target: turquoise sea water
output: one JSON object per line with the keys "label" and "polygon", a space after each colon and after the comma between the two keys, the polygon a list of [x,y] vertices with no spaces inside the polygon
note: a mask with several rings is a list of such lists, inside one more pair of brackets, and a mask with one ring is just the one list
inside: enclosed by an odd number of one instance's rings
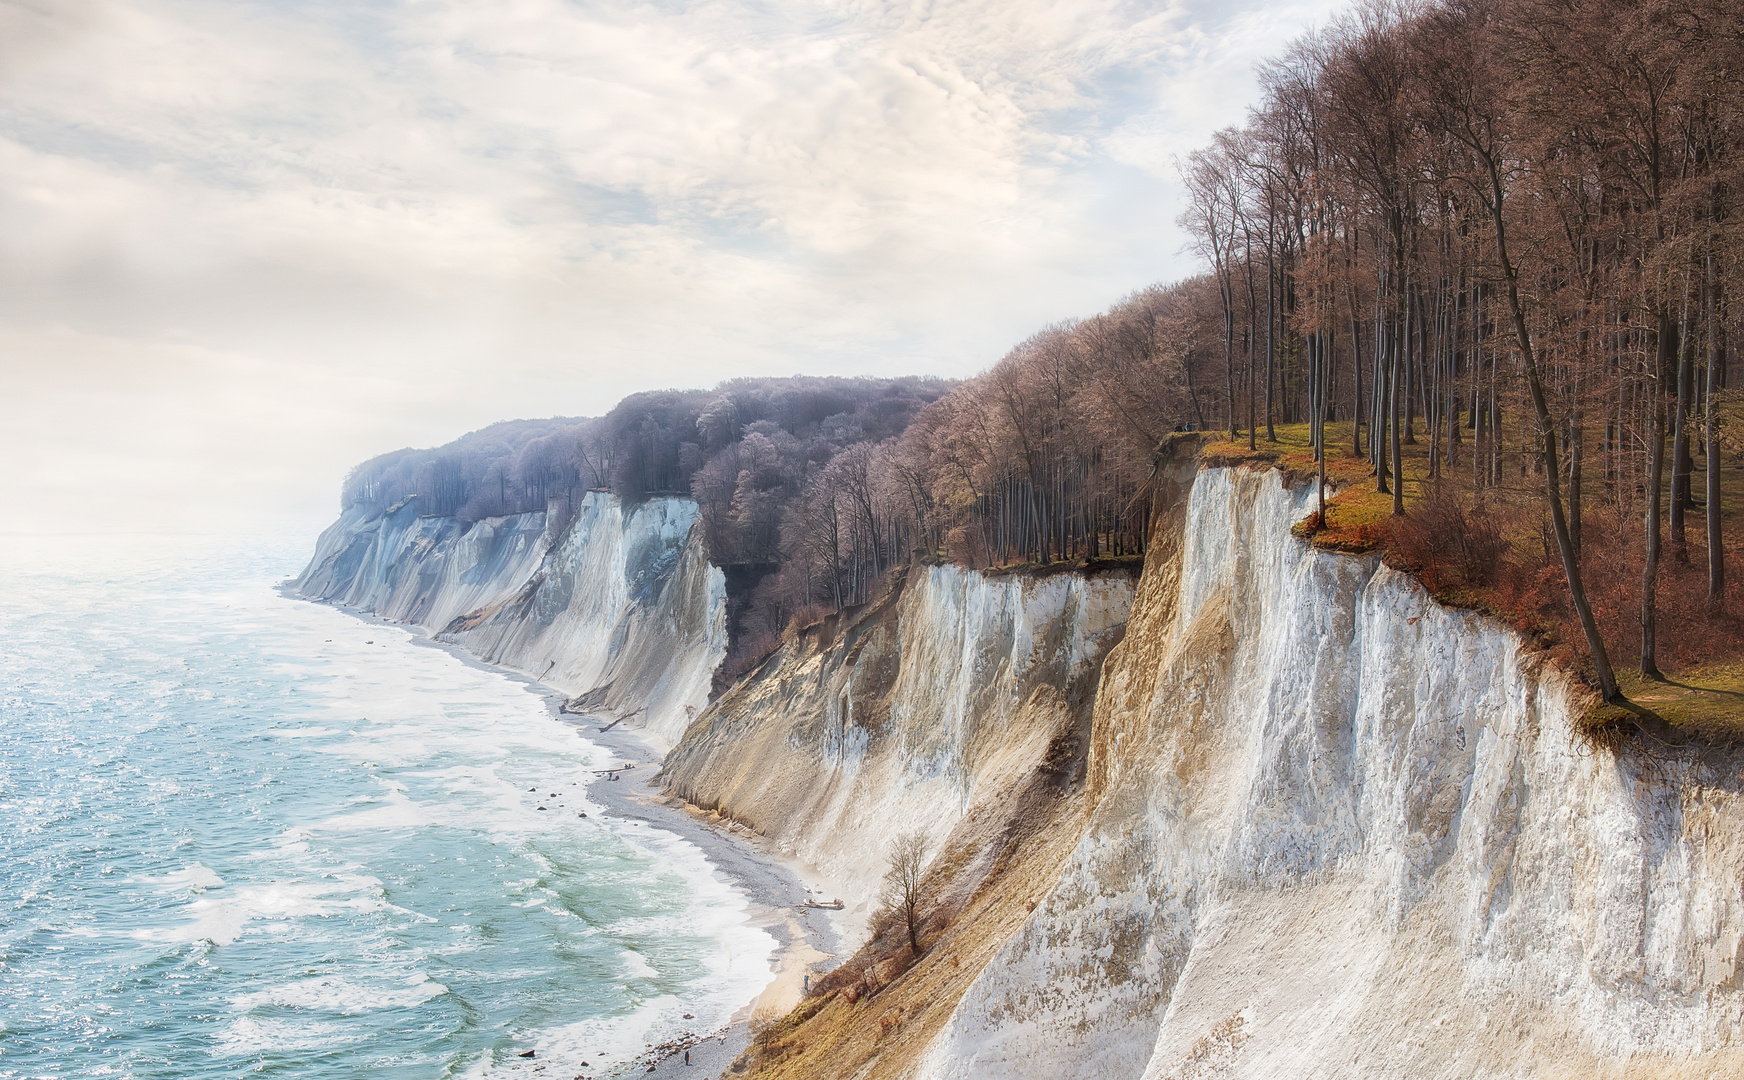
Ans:
{"label": "turquoise sea water", "polygon": [[581,787],[599,754],[520,684],[328,607],[281,598],[272,586],[299,568],[306,544],[149,538],[0,538],[0,1077],[434,1077],[531,1072],[519,1051],[537,1045],[542,1075],[598,1074],[682,1029],[704,1031],[721,1023],[767,979],[770,937],[745,925],[743,896],[719,880],[692,845],[656,830],[602,820]]}

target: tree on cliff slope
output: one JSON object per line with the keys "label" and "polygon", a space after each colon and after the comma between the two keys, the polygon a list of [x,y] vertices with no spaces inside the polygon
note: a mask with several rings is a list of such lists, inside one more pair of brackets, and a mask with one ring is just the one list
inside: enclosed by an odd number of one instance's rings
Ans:
{"label": "tree on cliff slope", "polygon": [[918,935],[923,905],[926,899],[924,890],[926,861],[924,837],[917,833],[903,833],[893,842],[889,856],[889,868],[885,876],[881,902],[904,925],[909,943],[915,955],[921,952]]}

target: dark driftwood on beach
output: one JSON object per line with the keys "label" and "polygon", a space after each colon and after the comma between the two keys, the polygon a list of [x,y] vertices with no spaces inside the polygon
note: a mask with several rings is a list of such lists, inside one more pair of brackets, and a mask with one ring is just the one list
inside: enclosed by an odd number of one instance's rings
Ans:
{"label": "dark driftwood on beach", "polygon": [[623,722],[647,711],[646,706],[627,713],[620,716],[605,727],[599,730],[602,734],[611,730],[619,724]]}

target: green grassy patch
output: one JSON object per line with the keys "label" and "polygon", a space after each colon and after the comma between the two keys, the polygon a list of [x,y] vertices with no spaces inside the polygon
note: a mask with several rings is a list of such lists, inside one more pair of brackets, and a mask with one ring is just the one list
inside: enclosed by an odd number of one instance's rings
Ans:
{"label": "green grassy patch", "polygon": [[1710,740],[1744,741],[1744,662],[1727,662],[1695,666],[1679,672],[1664,681],[1647,680],[1636,674],[1620,674],[1620,688],[1631,703],[1659,717],[1673,729]]}
{"label": "green grassy patch", "polygon": [[[1324,522],[1315,514],[1297,525],[1294,534],[1321,549],[1363,554],[1384,545],[1387,523],[1393,518],[1392,494],[1379,492],[1367,458],[1352,455],[1351,423],[1343,422],[1326,425],[1327,454],[1326,470],[1329,495]],[[1200,462],[1206,466],[1276,468],[1282,471],[1288,484],[1311,482],[1318,477],[1318,465],[1313,454],[1310,425],[1304,423],[1275,426],[1276,442],[1261,434],[1255,441],[1255,449],[1249,451],[1245,437],[1233,440],[1225,438],[1207,444],[1200,452]],[[1415,485],[1407,479],[1406,496],[1409,507]]]}

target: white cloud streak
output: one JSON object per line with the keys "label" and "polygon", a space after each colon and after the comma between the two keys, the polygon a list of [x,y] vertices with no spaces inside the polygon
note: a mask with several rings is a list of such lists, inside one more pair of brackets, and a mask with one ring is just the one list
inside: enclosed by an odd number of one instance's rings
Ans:
{"label": "white cloud streak", "polygon": [[1095,311],[1137,286],[1182,273],[1171,157],[1240,118],[1252,95],[1251,65],[1331,9],[1323,0],[1295,4],[1015,0],[588,2],[564,0],[260,0],[0,0],[0,256],[0,416],[23,464],[0,479],[1,529],[118,520],[155,527],[224,527],[240,517],[311,521],[327,512],[338,476],[349,462],[404,443],[432,443],[506,416],[598,413],[627,391],[749,374],[911,372],[969,375],[1046,321]]}

